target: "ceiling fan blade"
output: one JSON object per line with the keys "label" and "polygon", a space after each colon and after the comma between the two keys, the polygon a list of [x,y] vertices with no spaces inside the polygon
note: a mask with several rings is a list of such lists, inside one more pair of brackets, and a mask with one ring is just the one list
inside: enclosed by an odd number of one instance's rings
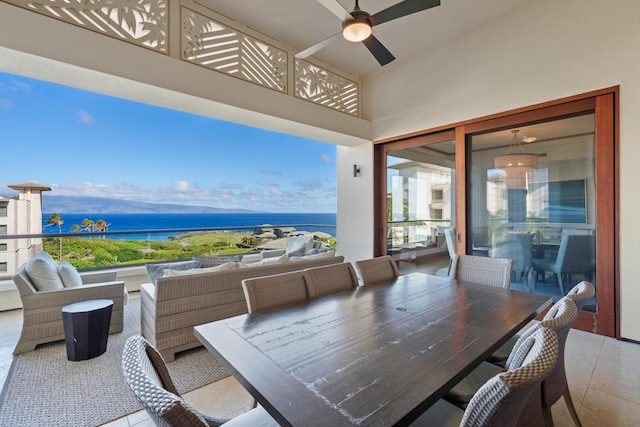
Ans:
{"label": "ceiling fan blade", "polygon": [[344,21],[349,18],[353,18],[349,11],[344,8],[337,0],[317,0],[318,4],[319,3],[335,15],[342,21]]}
{"label": "ceiling fan blade", "polygon": [[294,56],[297,58],[303,59],[314,54],[315,53],[332,43],[336,40],[342,38],[342,32],[333,35],[298,53]]}
{"label": "ceiling fan blade", "polygon": [[435,7],[440,5],[440,0],[405,0],[387,8],[371,16],[372,21],[374,26],[405,16],[431,8]]}
{"label": "ceiling fan blade", "polygon": [[386,49],[382,43],[372,35],[363,41],[363,42],[379,63],[382,67],[383,66],[393,61],[395,58],[390,51]]}

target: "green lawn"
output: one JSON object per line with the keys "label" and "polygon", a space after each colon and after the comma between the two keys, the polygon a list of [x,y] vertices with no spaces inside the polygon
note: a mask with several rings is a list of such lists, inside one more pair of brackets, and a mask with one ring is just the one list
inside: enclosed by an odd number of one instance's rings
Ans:
{"label": "green lawn", "polygon": [[121,264],[145,263],[150,261],[189,258],[193,255],[218,255],[244,253],[252,249],[252,247],[239,249],[235,245],[239,243],[245,244],[250,241],[250,233],[243,232],[195,233],[178,236],[172,240],[130,240],[109,238],[63,237],[60,246],[60,238],[51,237],[43,239],[44,250],[52,255],[53,259],[60,260],[60,247],[62,247],[62,259],[67,261],[77,268],[88,268]]}

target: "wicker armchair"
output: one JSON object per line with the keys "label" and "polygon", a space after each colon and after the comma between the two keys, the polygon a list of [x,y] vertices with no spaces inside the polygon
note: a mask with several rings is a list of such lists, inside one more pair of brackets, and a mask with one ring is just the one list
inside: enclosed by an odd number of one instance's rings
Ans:
{"label": "wicker armchair", "polygon": [[43,291],[38,291],[27,273],[25,263],[12,277],[19,292],[23,307],[23,325],[21,335],[15,348],[13,354],[19,354],[35,350],[37,345],[65,339],[61,309],[66,305],[77,302],[94,299],[108,299],[113,301],[113,305],[109,333],[117,333],[123,330],[124,305],[128,296],[123,281],[116,281],[116,272],[89,272],[80,274],[83,285],[75,288],[66,288]]}
{"label": "wicker armchair", "polygon": [[358,269],[364,285],[370,284],[376,282],[392,280],[399,276],[399,271],[396,262],[391,256],[388,255],[371,259],[358,261],[356,263]]}
{"label": "wicker armchair", "polygon": [[496,427],[522,425],[523,421],[529,422],[524,417],[535,413],[535,405],[539,403],[539,395],[536,402],[536,395],[539,391],[540,384],[549,374],[556,363],[558,356],[558,339],[552,329],[540,327],[520,342],[521,345],[514,355],[512,370],[500,373],[490,378],[480,387],[464,410],[444,400],[439,401],[411,424],[412,427],[427,426]]}
{"label": "wicker armchair", "polygon": [[345,263],[306,269],[304,273],[306,280],[308,293],[310,298],[317,298],[329,294],[358,287],[359,285],[357,276],[350,262]]}
{"label": "wicker armchair", "polygon": [[126,340],[122,358],[122,369],[126,381],[135,395],[157,426],[183,427],[210,426],[224,425],[228,427],[276,427],[279,425],[261,408],[257,408],[231,419],[225,419],[210,417],[198,411],[187,403],[179,394],[171,378],[164,360],[158,351],[152,346],[141,335],[135,335]]}
{"label": "wicker armchair", "polygon": [[454,258],[451,267],[449,276],[454,279],[484,285],[498,287],[506,289],[510,289],[510,281],[513,263],[513,259],[503,258],[491,258],[479,256],[457,254]]}
{"label": "wicker armchair", "polygon": [[246,301],[249,313],[274,309],[298,302],[307,301],[308,297],[306,282],[303,270],[242,280],[242,286]]}

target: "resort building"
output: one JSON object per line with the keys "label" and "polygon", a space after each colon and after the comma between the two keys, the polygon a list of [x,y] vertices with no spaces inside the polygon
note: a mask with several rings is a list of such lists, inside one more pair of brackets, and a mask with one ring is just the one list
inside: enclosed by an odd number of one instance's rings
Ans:
{"label": "resort building", "polygon": [[[25,235],[42,233],[42,191],[52,191],[50,187],[30,182],[9,185],[10,188],[19,192],[17,198],[0,197],[0,235]],[[9,276],[15,273],[19,267],[27,261],[36,253],[42,251],[42,238],[8,239],[0,242],[0,274]]]}
{"label": "resort building", "polygon": [[[11,198],[0,196],[0,235],[25,235],[42,233],[42,191],[52,191],[50,187],[31,182],[9,185],[10,188],[19,192],[18,196]],[[15,285],[8,278],[12,275],[35,254],[42,250],[42,239],[38,237],[0,240],[0,311],[18,308],[22,305]]]}
{"label": "resort building", "polygon": [[[373,28],[375,35],[397,58],[381,66],[364,46],[340,40],[309,56],[301,55],[308,47],[342,29],[337,18],[317,1],[254,1],[202,0],[142,0],[138,8],[122,15],[131,3],[117,1],[92,9],[86,2],[0,0],[0,71],[336,144],[337,148],[337,252],[351,262],[393,253],[392,218],[413,218],[448,219],[457,254],[495,255],[499,242],[493,235],[531,233],[528,271],[535,270],[532,293],[552,289],[556,300],[561,294],[552,277],[590,278],[596,286],[596,300],[579,315],[574,327],[601,341],[589,350],[607,374],[597,375],[596,365],[573,376],[596,385],[583,387],[581,415],[592,416],[592,425],[606,425],[617,411],[629,426],[640,418],[640,386],[632,369],[640,359],[637,345],[622,341],[640,342],[639,229],[637,225],[640,149],[636,138],[640,133],[640,5],[637,0],[485,0],[444,0],[436,7]],[[550,270],[544,261],[558,260],[560,248],[577,235],[588,236],[579,271]],[[395,188],[393,177],[396,158],[415,165]],[[449,184],[429,178],[422,184],[410,179],[448,167]],[[431,227],[407,231],[418,240],[434,231]],[[111,172],[127,176],[126,165],[104,164]],[[403,194],[403,205],[387,205],[388,194]],[[372,0],[378,11],[398,2]],[[608,414],[599,419],[595,408]]]}

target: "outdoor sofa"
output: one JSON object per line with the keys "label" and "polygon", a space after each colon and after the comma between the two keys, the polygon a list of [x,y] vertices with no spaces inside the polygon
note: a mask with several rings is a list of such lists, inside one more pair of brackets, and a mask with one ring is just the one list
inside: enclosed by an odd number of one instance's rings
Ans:
{"label": "outdoor sofa", "polygon": [[267,259],[249,266],[236,262],[231,262],[215,267],[215,271],[205,268],[195,268],[179,271],[179,266],[155,280],[156,284],[150,283],[142,284],[140,292],[141,304],[141,333],[162,355],[167,362],[175,359],[175,354],[202,345],[194,335],[193,328],[198,325],[246,313],[248,309],[242,287],[242,279],[265,276],[344,262],[344,257],[330,252],[314,255],[289,258],[285,255]]}

